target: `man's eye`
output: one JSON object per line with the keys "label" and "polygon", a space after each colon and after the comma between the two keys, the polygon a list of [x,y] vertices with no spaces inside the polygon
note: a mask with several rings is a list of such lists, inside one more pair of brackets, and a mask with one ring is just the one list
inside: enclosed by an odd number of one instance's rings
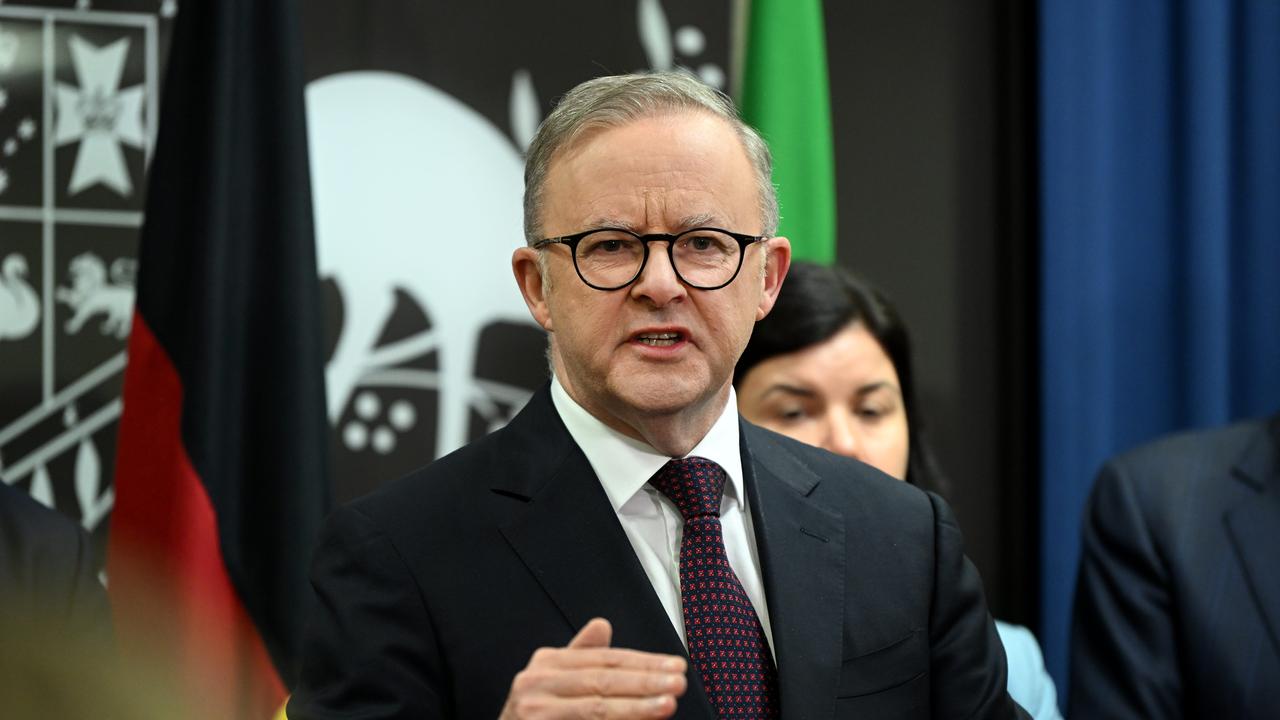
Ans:
{"label": "man's eye", "polygon": [[710,249],[714,243],[712,239],[707,237],[695,237],[690,240],[690,245],[694,250],[704,251]]}
{"label": "man's eye", "polygon": [[630,238],[624,237],[593,237],[585,239],[578,249],[579,256],[632,255],[641,252],[637,242]]}

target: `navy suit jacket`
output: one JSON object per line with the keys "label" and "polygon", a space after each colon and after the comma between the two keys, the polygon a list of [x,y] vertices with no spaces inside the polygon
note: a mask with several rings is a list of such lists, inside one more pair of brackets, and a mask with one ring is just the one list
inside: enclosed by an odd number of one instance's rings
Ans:
{"label": "navy suit jacket", "polygon": [[[613,622],[615,646],[682,655],[686,653],[587,459],[566,431],[544,387],[508,426],[334,513],[321,537],[311,576],[319,600],[305,636],[301,677],[288,709],[289,718],[497,718],[513,679],[539,646],[563,646],[590,619],[599,615]],[[979,576],[963,554],[960,532],[942,501],[870,468],[743,423],[743,466],[770,613],[784,718],[1016,717],[1019,710],[1007,696],[1004,654],[987,611]],[[692,669],[689,690],[678,702],[676,718],[715,717]]]}
{"label": "navy suit jacket", "polygon": [[81,643],[91,640],[108,645],[111,640],[110,611],[105,590],[96,577],[98,566],[89,537],[75,522],[57,512],[43,506],[19,490],[0,481],[0,623],[9,622],[19,627],[36,621],[42,630],[66,633],[67,637]]}
{"label": "navy suit jacket", "polygon": [[1096,482],[1084,521],[1084,543],[1074,607],[1069,709],[1072,716],[1084,718],[1274,718],[1280,715],[1280,418],[1247,423],[1217,430],[1173,436],[1130,452],[1107,463]]}

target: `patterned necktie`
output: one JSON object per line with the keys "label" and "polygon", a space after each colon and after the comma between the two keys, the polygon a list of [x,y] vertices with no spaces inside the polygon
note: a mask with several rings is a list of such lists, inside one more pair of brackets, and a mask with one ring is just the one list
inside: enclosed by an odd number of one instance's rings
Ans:
{"label": "patterned necktie", "polygon": [[698,456],[667,462],[649,482],[673,502],[685,520],[680,551],[679,570],[683,616],[690,659],[698,671],[708,697],[719,718],[778,718],[777,674],[761,624],[747,595],[728,562],[719,515],[726,473],[718,464]]}

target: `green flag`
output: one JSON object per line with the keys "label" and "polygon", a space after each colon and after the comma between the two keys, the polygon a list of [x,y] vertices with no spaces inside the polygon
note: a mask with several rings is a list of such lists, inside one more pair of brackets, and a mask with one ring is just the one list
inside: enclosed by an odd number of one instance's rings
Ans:
{"label": "green flag", "polygon": [[778,188],[781,217],[779,233],[790,238],[795,258],[828,264],[834,262],[836,243],[836,214],[834,160],[822,5],[821,0],[749,0],[744,62],[739,104],[745,120],[761,132],[772,150],[774,161],[773,179]]}

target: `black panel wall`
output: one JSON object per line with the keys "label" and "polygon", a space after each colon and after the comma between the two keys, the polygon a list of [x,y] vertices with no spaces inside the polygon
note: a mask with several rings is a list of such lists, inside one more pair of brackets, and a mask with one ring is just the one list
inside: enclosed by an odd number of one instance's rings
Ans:
{"label": "black panel wall", "polygon": [[996,617],[1035,626],[1037,472],[1035,291],[1033,18],[1029,4],[992,0],[955,3],[942,0],[900,0],[896,2],[828,2],[825,7],[836,144],[839,215],[838,261],[877,284],[895,301],[913,335],[917,378],[932,440],[952,485],[949,498],[963,525],[970,555],[981,570]]}

